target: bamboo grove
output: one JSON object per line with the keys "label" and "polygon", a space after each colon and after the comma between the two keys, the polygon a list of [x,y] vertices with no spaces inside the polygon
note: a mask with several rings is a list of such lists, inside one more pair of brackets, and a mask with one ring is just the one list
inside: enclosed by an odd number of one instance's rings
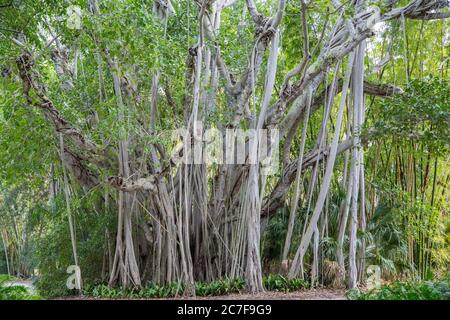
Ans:
{"label": "bamboo grove", "polygon": [[[193,295],[195,281],[209,282],[223,278],[244,279],[248,292],[264,292],[263,274],[276,273],[318,284],[354,288],[365,285],[368,267],[380,266],[383,278],[429,278],[446,274],[450,262],[449,211],[450,61],[450,3],[446,0],[373,1],[305,0],[153,0],[110,0],[44,1],[13,0],[0,2],[0,84],[0,229],[1,235],[0,268],[13,275],[37,275],[43,287],[55,282],[63,288],[68,265],[80,266],[83,284],[104,282],[113,287],[141,287],[150,282],[158,284],[183,283]],[[245,149],[222,155],[244,159],[238,163],[183,162],[184,157],[204,155],[209,145],[203,136],[211,128],[226,142],[226,132],[234,133],[233,139],[243,139]],[[243,130],[277,130],[277,138],[268,138],[268,148],[279,161],[275,171],[267,174],[263,165],[249,161],[258,151]],[[167,133],[185,127],[191,140],[200,140],[200,149],[193,151]]]}

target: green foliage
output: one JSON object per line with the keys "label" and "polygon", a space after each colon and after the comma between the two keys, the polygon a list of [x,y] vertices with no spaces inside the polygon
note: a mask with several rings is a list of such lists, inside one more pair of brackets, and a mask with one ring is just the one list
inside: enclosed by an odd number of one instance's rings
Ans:
{"label": "green foliage", "polygon": [[308,282],[302,279],[298,278],[289,279],[281,275],[270,274],[270,275],[263,277],[263,284],[266,289],[270,291],[290,292],[308,288],[311,288]]}
{"label": "green foliage", "polygon": [[8,271],[5,253],[4,249],[4,245],[1,239],[0,240],[0,274],[5,273],[9,272]]}
{"label": "green foliage", "polygon": [[[22,41],[35,58],[35,72],[45,88],[45,92],[63,118],[95,142],[106,155],[101,164],[86,158],[86,154],[67,139],[66,143],[102,181],[117,173],[115,148],[126,133],[130,138],[130,165],[145,174],[151,146],[156,142],[165,147],[170,146],[163,130],[179,127],[190,108],[185,99],[191,92],[192,79],[186,78],[188,50],[198,43],[198,5],[190,1],[174,2],[175,14],[164,22],[153,14],[153,2],[138,0],[114,1],[110,0],[98,1],[101,15],[90,14],[87,0],[74,0],[69,3],[82,9],[81,30],[70,29],[66,23],[68,2],[52,0],[39,1],[23,0],[1,8],[0,68],[9,69],[11,74],[0,79],[0,231],[7,235],[4,246],[0,241],[0,272],[6,272],[6,253],[14,273],[29,274],[38,269],[37,287],[45,296],[62,296],[74,293],[66,289],[67,266],[74,264],[66,210],[61,188],[53,204],[48,203],[50,182],[62,182],[58,149],[58,135],[39,109],[29,105],[25,99],[15,60],[25,49],[10,42],[13,37]],[[407,20],[384,23],[385,33],[371,39],[366,51],[366,80],[403,86],[406,93],[388,98],[375,98],[367,106],[367,137],[388,145],[385,150],[374,148],[371,141],[365,153],[368,231],[358,233],[358,249],[365,238],[367,263],[380,265],[385,277],[396,278],[405,273],[412,276],[431,277],[446,270],[450,261],[450,224],[447,207],[439,206],[449,198],[445,190],[449,181],[438,178],[448,173],[448,163],[440,160],[448,156],[450,129],[450,85],[448,81],[448,21],[423,23]],[[88,285],[104,281],[109,271],[102,260],[114,252],[115,220],[117,213],[115,194],[101,185],[87,192],[80,189],[72,171],[69,180],[79,259],[86,291],[97,297],[169,297],[183,293],[188,289],[178,283],[161,286],[151,284],[142,289],[122,289]],[[246,12],[244,1],[238,1],[221,13],[221,28],[212,41],[205,36],[205,46],[211,50],[212,58],[218,54],[224,61],[234,84],[246,72],[257,31],[251,18]],[[288,1],[283,19],[275,89],[271,102],[278,100],[285,74],[296,67],[304,57],[300,2]],[[325,231],[320,238],[320,259],[334,261],[341,206],[346,190],[339,186],[343,157],[339,156],[324,215],[327,220]],[[341,17],[329,1],[319,0],[308,4],[307,24],[312,65],[328,40],[334,24]],[[261,248],[265,272],[271,266],[278,268],[286,234],[289,213],[287,205],[270,219],[261,237]],[[208,126],[225,127],[234,118],[235,110],[220,75],[215,108],[204,113]],[[64,90],[51,56],[57,42],[69,49],[68,64],[78,70],[73,90]],[[220,279],[209,283],[195,282],[195,291],[200,297],[240,292],[246,286],[242,280]],[[263,279],[266,289],[285,292],[308,287],[305,281],[269,274]],[[151,77],[157,69],[160,73],[156,129],[147,133],[151,101]],[[322,123],[323,111],[312,113],[309,121],[305,153],[315,148],[317,133]],[[112,71],[123,77],[125,113],[125,121],[117,121],[120,112],[113,88]],[[299,208],[292,239],[291,252],[297,247],[308,214],[302,198],[303,208]],[[267,53],[261,61],[261,75],[256,78],[255,98],[258,107],[265,81]],[[258,11],[268,17],[275,12],[278,2],[271,0],[257,2]],[[381,72],[369,72],[386,54],[393,57]],[[298,158],[300,138],[298,133],[293,141],[289,155],[291,160]],[[414,182],[415,189],[399,186],[407,168],[412,168],[408,178]],[[202,69],[202,98],[213,90]],[[268,177],[264,196],[279,180],[281,176]],[[318,87],[323,90],[335,74],[330,67],[325,73],[326,81]],[[355,13],[349,1],[343,16],[350,19]],[[438,163],[437,178],[432,182],[432,163]],[[334,129],[335,107],[328,123],[329,131]],[[118,63],[118,71],[109,66],[108,55]],[[312,255],[309,251],[304,258],[305,266],[309,267]],[[382,0],[368,2],[387,10]],[[298,82],[305,73],[301,73],[291,79],[291,84]],[[106,199],[101,199],[105,194],[110,200],[108,210],[103,210]],[[415,161],[410,167],[404,164],[411,154]],[[208,178],[217,170],[208,168]],[[309,170],[302,179],[308,183]],[[73,55],[76,49],[79,55],[76,62]],[[425,79],[423,72],[435,75]],[[292,188],[285,199],[288,205]],[[140,235],[142,231],[137,227],[133,232]],[[284,106],[287,112],[293,107],[289,104]],[[313,203],[317,195],[312,189]],[[396,5],[407,5],[404,0]],[[439,72],[442,79],[434,78]],[[316,188],[320,187],[320,175]]]}
{"label": "green foliage", "polygon": [[196,282],[195,287],[196,295],[201,296],[208,296],[223,295],[233,293],[238,293],[244,289],[245,285],[244,280],[240,279],[221,279],[209,283],[201,282]]}
{"label": "green foliage", "polygon": [[[93,286],[86,286],[83,291],[84,295],[92,296],[96,298],[106,298],[110,299],[119,298],[168,298],[182,295],[188,292],[186,285],[176,282],[174,282],[164,286],[161,286],[151,283],[142,288],[130,288],[126,289],[120,288],[112,288],[104,284]],[[223,295],[233,293],[238,293],[244,289],[246,283],[241,279],[220,279],[209,283],[201,282],[195,282],[195,294],[198,296],[212,296]]]}
{"label": "green foliage", "polygon": [[[36,267],[39,271],[36,287],[43,294],[50,297],[72,295],[73,291],[67,290],[66,283],[69,274],[66,273],[67,267],[74,264],[73,260],[71,242],[63,196],[56,197],[55,212],[42,218],[47,222],[45,232],[35,243],[33,251],[34,258],[37,263]],[[86,197],[81,201],[73,199],[71,205],[75,214],[78,256],[82,279],[84,283],[97,283],[103,279],[101,273],[104,253],[107,249],[106,230],[111,230],[111,240],[113,236],[115,215],[108,212],[100,214],[92,210],[95,206],[95,197]]]}
{"label": "green foliage", "polygon": [[382,286],[367,292],[362,292],[358,290],[351,290],[347,293],[348,299],[359,300],[450,300],[450,277],[444,280],[432,282],[434,281],[414,282],[410,283],[404,282],[395,282],[391,284]]}
{"label": "green foliage", "polygon": [[[120,288],[112,288],[104,284],[89,286],[84,287],[83,294],[97,298],[114,299],[131,299],[166,298],[184,295],[188,293],[186,285],[175,282],[164,286],[160,286],[152,283],[143,288],[130,288],[126,289]],[[245,281],[242,279],[230,279],[226,278],[208,282],[195,282],[195,294],[200,297],[224,295],[243,292],[245,289]],[[264,287],[269,291],[288,292],[296,291],[310,287],[307,282],[299,278],[289,279],[279,275],[268,275],[263,278]]]}
{"label": "green foliage", "polygon": [[403,230],[401,218],[396,209],[384,203],[380,203],[368,225],[368,232],[371,236],[368,243],[367,256],[370,263],[381,267],[382,275],[389,278],[394,276],[411,268],[405,261],[407,261],[407,239]]}
{"label": "green foliage", "polygon": [[5,282],[14,280],[15,278],[12,276],[5,274],[0,274],[0,283],[4,284]]}
{"label": "green foliage", "polygon": [[404,94],[395,96],[391,98],[382,100],[380,110],[377,110],[377,116],[373,128],[369,134],[373,137],[378,138],[384,138],[389,137],[396,141],[416,141],[424,143],[434,154],[443,154],[448,153],[449,148],[450,126],[450,85],[447,80],[436,78],[430,78],[425,80],[413,80],[409,82]]}
{"label": "green foliage", "polygon": [[[446,217],[441,217],[437,208],[422,202],[421,198],[411,199],[410,194],[386,183],[375,186],[380,197],[379,202],[367,226],[366,236],[366,255],[367,263],[380,266],[384,278],[388,279],[409,278],[413,279],[417,278],[426,279],[443,276],[448,268],[450,261],[449,247],[446,239],[448,236],[445,229]],[[409,248],[412,241],[415,255],[411,258]]]}
{"label": "green foliage", "polygon": [[30,292],[30,291],[27,287],[20,285],[12,285],[7,283],[16,279],[12,276],[0,274],[0,300],[40,300],[41,298],[40,296]]}
{"label": "green foliage", "polygon": [[289,212],[287,207],[282,207],[268,223],[265,229],[264,235],[262,241],[262,254],[264,263],[268,264],[272,261],[278,262],[281,257],[282,252],[284,244],[284,239],[286,234],[288,221]]}

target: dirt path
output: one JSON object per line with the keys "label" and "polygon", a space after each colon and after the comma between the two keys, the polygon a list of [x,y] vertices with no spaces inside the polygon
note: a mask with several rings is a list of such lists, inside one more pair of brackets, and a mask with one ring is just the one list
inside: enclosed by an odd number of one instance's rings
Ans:
{"label": "dirt path", "polygon": [[220,299],[235,300],[257,300],[261,299],[266,300],[346,300],[345,292],[344,290],[322,289],[312,289],[310,290],[298,291],[286,293],[270,291],[268,292],[257,294],[233,294],[224,296],[204,297],[197,297],[191,299],[205,300],[203,299],[212,300]]}
{"label": "dirt path", "polygon": [[[346,300],[345,290],[335,289],[312,289],[308,290],[298,291],[286,293],[280,292],[274,292],[272,291],[259,294],[233,294],[221,296],[203,297],[183,297],[171,298],[167,300]],[[85,296],[73,296],[71,297],[62,297],[57,299],[70,300],[96,300],[96,298]],[[147,300],[159,300],[157,299],[144,299]]]}

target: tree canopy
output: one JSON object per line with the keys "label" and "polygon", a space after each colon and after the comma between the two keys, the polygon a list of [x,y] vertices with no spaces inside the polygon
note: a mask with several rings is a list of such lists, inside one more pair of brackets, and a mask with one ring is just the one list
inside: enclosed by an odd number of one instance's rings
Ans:
{"label": "tree canopy", "polygon": [[[0,11],[0,272],[24,276],[37,275],[37,287],[47,295],[68,295],[66,268],[73,265],[80,269],[78,288],[104,283],[110,287],[144,287],[149,283],[161,286],[176,283],[185,286],[187,295],[196,293],[196,283],[240,278],[249,292],[260,292],[271,287],[266,275],[276,273],[314,285],[357,287],[367,285],[368,266],[377,266],[385,280],[442,278],[447,275],[450,258],[449,182],[450,92],[450,5],[448,0],[360,0],[352,1],[298,0],[118,0],[1,0]],[[204,161],[213,147],[216,160]],[[251,132],[263,132],[264,139],[251,137]]]}

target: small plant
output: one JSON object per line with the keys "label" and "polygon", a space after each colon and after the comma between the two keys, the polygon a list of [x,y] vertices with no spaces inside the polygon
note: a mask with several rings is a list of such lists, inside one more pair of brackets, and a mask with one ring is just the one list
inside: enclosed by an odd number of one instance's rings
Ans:
{"label": "small plant", "polygon": [[[161,286],[151,283],[142,288],[130,288],[126,289],[120,288],[112,288],[104,284],[93,286],[86,286],[83,291],[84,295],[92,296],[96,298],[117,299],[123,298],[136,299],[163,298],[168,298],[182,295],[187,293],[186,285],[176,282],[163,286]],[[242,279],[233,279],[225,278],[210,282],[195,282],[195,295],[203,297],[224,295],[242,292],[245,288],[245,281]],[[309,288],[309,284],[304,280],[298,278],[288,279],[280,275],[270,275],[263,278],[263,283],[266,289],[270,291],[290,292],[306,288]]]}
{"label": "small plant", "polygon": [[288,292],[297,291],[301,289],[310,288],[309,283],[302,279],[298,278],[289,279],[281,275],[269,275],[263,278],[263,284],[266,289],[270,291],[275,291]]}
{"label": "small plant", "polygon": [[245,283],[243,279],[231,279],[225,278],[227,279],[222,279],[214,281],[209,283],[199,282],[196,283],[196,295],[201,296],[210,296],[223,295],[233,293],[238,293],[245,288]]}
{"label": "small plant", "polygon": [[356,289],[349,290],[347,293],[347,298],[354,300],[450,300],[450,279],[449,278],[439,281],[428,281],[408,283],[402,282],[395,282],[388,285],[384,285],[379,288],[374,289],[367,292],[363,292]]}

